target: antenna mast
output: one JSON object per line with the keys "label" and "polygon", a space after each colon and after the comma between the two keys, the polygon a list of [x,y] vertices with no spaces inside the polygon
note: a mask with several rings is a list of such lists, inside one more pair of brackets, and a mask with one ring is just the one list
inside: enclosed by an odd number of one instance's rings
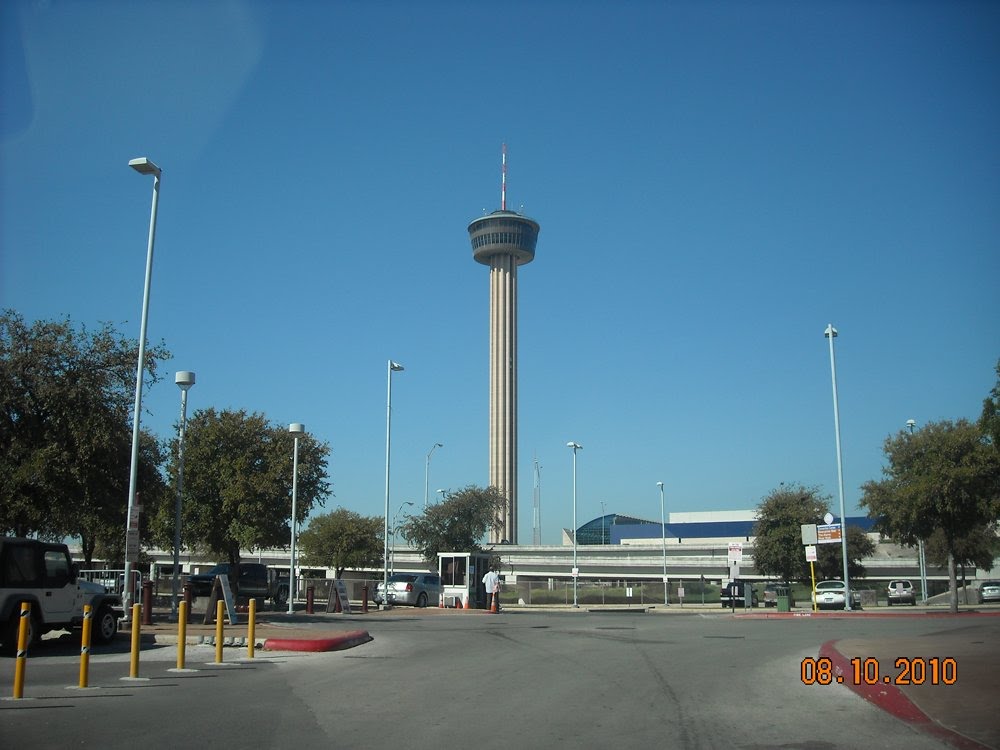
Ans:
{"label": "antenna mast", "polygon": [[506,174],[507,170],[506,163],[506,158],[507,150],[506,143],[502,143],[502,169],[501,192],[501,210],[506,211]]}

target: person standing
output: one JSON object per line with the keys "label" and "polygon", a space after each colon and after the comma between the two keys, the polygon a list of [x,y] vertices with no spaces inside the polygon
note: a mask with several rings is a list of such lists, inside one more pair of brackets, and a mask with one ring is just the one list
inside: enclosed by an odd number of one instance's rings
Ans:
{"label": "person standing", "polygon": [[482,581],[484,585],[485,591],[488,596],[489,610],[499,612],[499,601],[498,599],[500,587],[499,573],[492,566],[483,577]]}

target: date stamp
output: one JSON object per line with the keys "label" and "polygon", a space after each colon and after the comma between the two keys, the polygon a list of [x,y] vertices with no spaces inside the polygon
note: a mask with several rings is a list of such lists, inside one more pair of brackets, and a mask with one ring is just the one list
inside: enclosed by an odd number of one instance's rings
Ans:
{"label": "date stamp", "polygon": [[890,666],[872,657],[864,658],[859,657],[851,658],[849,673],[835,668],[831,659],[824,657],[806,657],[801,661],[800,680],[805,685],[845,684],[855,686],[886,684],[896,686],[925,685],[955,685],[958,679],[956,659],[949,657],[897,657]]}

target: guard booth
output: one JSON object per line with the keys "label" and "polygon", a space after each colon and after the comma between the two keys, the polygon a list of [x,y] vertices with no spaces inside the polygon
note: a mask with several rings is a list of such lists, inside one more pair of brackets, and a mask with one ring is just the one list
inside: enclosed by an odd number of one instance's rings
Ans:
{"label": "guard booth", "polygon": [[483,552],[460,553],[456,552],[438,552],[439,572],[443,586],[443,602],[445,607],[463,607],[467,597],[470,608],[487,608],[488,601],[482,579],[488,569],[492,554]]}

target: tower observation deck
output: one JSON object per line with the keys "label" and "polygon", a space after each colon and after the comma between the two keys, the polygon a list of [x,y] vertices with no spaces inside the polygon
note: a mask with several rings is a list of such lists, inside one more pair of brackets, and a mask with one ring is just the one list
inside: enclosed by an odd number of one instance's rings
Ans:
{"label": "tower observation deck", "polygon": [[538,223],[515,212],[500,210],[472,221],[468,227],[474,260],[490,267],[490,350],[489,483],[508,499],[501,530],[491,532],[490,543],[517,542],[517,267],[533,260],[540,227]]}

